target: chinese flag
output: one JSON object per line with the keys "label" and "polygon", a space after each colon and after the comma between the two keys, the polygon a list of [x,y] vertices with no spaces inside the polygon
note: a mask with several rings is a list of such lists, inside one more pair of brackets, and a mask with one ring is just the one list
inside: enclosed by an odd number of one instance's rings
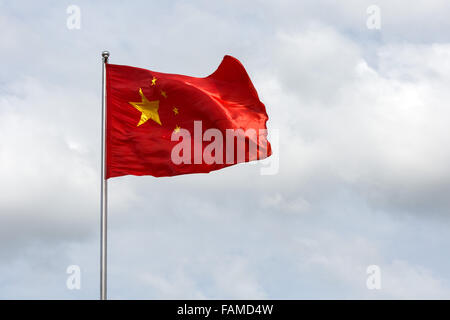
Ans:
{"label": "chinese flag", "polygon": [[243,65],[237,59],[226,55],[217,70],[209,76],[202,78],[191,77],[182,75],[161,73],[134,67],[110,64],[106,65],[107,120],[106,131],[106,178],[128,175],[151,175],[156,177],[195,173],[205,173],[235,164],[264,158],[271,155],[271,147],[267,139],[266,122],[268,118],[264,104],[259,100],[258,95]]}

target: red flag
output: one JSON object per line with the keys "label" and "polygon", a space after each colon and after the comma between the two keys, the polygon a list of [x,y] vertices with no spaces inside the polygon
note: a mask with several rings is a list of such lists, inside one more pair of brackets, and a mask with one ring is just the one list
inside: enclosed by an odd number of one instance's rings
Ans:
{"label": "red flag", "polygon": [[200,78],[174,74],[161,73],[134,67],[106,64],[107,108],[106,145],[106,178],[128,175],[151,175],[156,177],[195,173],[205,173],[238,163],[261,159],[271,155],[271,148],[267,138],[266,122],[268,118],[264,105],[259,99],[256,91],[242,64],[237,59],[226,55],[217,70],[208,77]]}

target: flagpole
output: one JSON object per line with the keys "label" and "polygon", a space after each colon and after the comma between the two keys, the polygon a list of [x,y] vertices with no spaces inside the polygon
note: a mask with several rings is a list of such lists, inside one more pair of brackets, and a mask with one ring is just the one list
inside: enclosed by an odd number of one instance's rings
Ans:
{"label": "flagpole", "polygon": [[106,66],[110,53],[107,51],[103,51],[102,54],[102,140],[101,163],[101,203],[100,207],[101,213],[100,248],[100,300],[107,300],[107,191],[106,168],[106,92]]}

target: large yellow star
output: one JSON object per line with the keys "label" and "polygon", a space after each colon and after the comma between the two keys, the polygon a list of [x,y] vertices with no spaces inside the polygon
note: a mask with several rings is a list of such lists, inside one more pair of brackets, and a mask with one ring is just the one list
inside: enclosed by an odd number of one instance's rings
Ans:
{"label": "large yellow star", "polygon": [[139,90],[140,97],[141,95],[142,101],[140,102],[128,102],[139,111],[141,112],[141,117],[139,122],[137,126],[139,126],[143,124],[148,120],[150,119],[154,121],[160,125],[162,125],[160,119],[158,112],[159,106],[159,100],[151,101],[148,100],[144,95],[141,88]]}

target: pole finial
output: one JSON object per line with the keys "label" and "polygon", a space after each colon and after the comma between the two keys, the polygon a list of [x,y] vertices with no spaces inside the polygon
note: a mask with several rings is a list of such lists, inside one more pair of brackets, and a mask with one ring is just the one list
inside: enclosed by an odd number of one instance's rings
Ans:
{"label": "pole finial", "polygon": [[110,55],[110,52],[108,51],[103,51],[102,54],[103,59],[106,61],[107,61]]}

